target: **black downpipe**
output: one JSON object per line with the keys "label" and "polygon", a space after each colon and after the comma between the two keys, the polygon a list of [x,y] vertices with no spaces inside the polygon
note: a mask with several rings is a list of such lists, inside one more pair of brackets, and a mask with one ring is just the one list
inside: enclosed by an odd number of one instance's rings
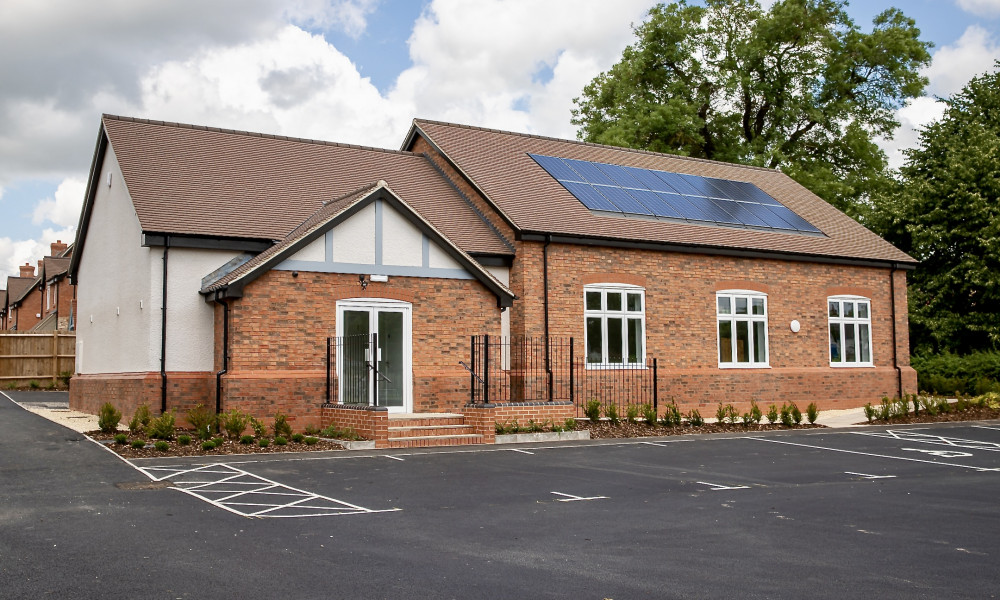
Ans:
{"label": "black downpipe", "polygon": [[548,400],[551,402],[553,398],[553,386],[552,373],[550,364],[549,323],[549,297],[548,274],[548,248],[551,242],[551,236],[546,235],[546,239],[543,249],[543,287],[544,321],[545,365],[547,380]]}
{"label": "black downpipe", "polygon": [[897,332],[896,311],[894,274],[897,270],[897,265],[893,263],[890,273],[890,295],[892,328],[893,360],[893,365],[896,371],[897,379],[897,398],[903,398],[902,379],[901,368],[898,363]]}
{"label": "black downpipe", "polygon": [[167,338],[166,326],[167,328],[167,282],[168,272],[169,236],[165,236],[164,247],[162,261],[162,292],[161,315],[161,350],[160,365],[161,387],[161,414],[165,413],[167,409],[167,376],[165,366],[165,359]]}
{"label": "black downpipe", "polygon": [[216,373],[216,414],[221,414],[222,409],[221,402],[221,398],[222,376],[228,372],[229,354],[229,328],[230,310],[229,303],[224,300],[215,299],[216,303],[223,305],[223,337],[222,348],[223,354],[222,369]]}

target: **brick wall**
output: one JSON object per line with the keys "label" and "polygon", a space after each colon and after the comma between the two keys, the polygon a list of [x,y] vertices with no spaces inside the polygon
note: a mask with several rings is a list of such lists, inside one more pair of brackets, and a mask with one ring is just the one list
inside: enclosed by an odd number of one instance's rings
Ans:
{"label": "brick wall", "polygon": [[527,425],[532,420],[539,424],[551,423],[557,425],[562,425],[567,419],[575,416],[575,405],[568,401],[557,401],[555,402],[515,402],[480,404],[469,404],[463,407],[462,411],[466,424],[475,427],[476,432],[484,436],[483,443],[495,443],[495,429],[497,423],[501,424],[517,422],[521,426]]}
{"label": "brick wall", "polygon": [[[70,381],[70,409],[97,415],[103,403],[109,402],[123,413],[123,424],[130,418],[139,405],[146,404],[154,415],[160,414],[161,404],[161,379],[158,372],[142,373],[77,374]],[[214,374],[206,372],[167,372],[167,409],[176,411],[178,424],[184,426],[186,411],[201,403],[214,411]]]}
{"label": "brick wall", "polygon": [[321,408],[321,428],[325,428],[332,424],[341,429],[350,429],[366,439],[376,441],[376,447],[388,446],[388,411],[382,407],[368,407],[348,406],[333,404],[323,404]]}

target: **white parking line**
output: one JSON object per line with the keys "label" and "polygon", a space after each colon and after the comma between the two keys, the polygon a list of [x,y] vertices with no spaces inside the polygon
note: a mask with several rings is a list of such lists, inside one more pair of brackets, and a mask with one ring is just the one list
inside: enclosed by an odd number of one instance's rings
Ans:
{"label": "white parking line", "polygon": [[558,492],[550,492],[554,495],[564,496],[566,498],[556,499],[557,502],[564,502],[583,501],[601,499],[609,499],[605,496],[581,497],[569,494]]}
{"label": "white parking line", "polygon": [[830,451],[844,453],[877,457],[883,458],[930,464],[942,466],[948,466],[969,469],[981,472],[993,472],[1000,471],[998,468],[991,468],[979,467],[954,463],[950,463],[895,456],[873,453],[850,450],[783,441],[779,440],[760,437],[749,437],[748,439],[765,442],[789,445]]}
{"label": "white parking line", "polygon": [[[287,486],[223,463],[214,464],[193,468],[175,467],[136,467],[154,481],[171,481],[175,489],[200,499],[224,510],[246,517],[288,518],[393,512],[400,509],[374,510]],[[247,510],[250,506],[257,510]]]}
{"label": "white parking line", "polygon": [[1000,443],[956,438],[916,432],[912,430],[886,430],[882,432],[870,432],[852,431],[847,433],[861,435],[906,441],[949,446],[959,448],[1000,452]]}
{"label": "white parking line", "polygon": [[853,472],[845,472],[843,473],[861,477],[867,479],[874,479],[893,478],[897,477],[894,475],[876,475],[868,474]]}
{"label": "white parking line", "polygon": [[729,490],[748,489],[751,486],[728,486],[721,484],[716,484],[708,482],[699,481],[695,483],[708,486],[711,488],[711,491]]}
{"label": "white parking line", "polygon": [[509,451],[515,452],[532,455],[534,455],[534,453],[526,450],[513,448]]}

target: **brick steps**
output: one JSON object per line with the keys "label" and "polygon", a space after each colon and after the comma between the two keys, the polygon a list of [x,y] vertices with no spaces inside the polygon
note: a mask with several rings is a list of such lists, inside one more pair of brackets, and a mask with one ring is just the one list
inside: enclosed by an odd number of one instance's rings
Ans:
{"label": "brick steps", "polygon": [[406,415],[389,415],[388,440],[388,448],[428,447],[451,446],[483,443],[483,436],[476,433],[473,426],[465,424],[464,416],[453,414],[408,414]]}

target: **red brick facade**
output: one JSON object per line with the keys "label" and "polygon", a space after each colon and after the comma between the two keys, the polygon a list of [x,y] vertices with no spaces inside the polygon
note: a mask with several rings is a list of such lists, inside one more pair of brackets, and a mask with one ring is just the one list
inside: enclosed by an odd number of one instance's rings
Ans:
{"label": "red brick facade", "polygon": [[[123,413],[123,422],[130,418],[138,406],[146,404],[154,415],[159,414],[162,402],[161,379],[159,372],[141,373],[78,374],[70,380],[70,409],[97,415],[103,403],[109,402]],[[167,372],[167,409],[176,411],[179,424],[183,424],[186,411],[200,404],[215,409],[214,392],[215,381],[213,372]]]}

